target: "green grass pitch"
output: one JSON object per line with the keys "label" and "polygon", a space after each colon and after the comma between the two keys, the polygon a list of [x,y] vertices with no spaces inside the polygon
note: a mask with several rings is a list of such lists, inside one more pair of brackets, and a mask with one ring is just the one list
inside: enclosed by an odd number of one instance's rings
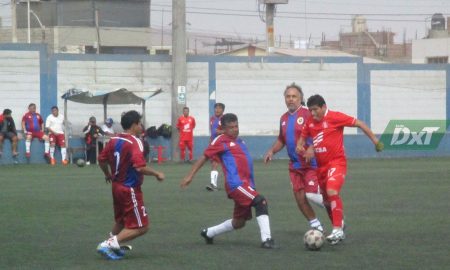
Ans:
{"label": "green grass pitch", "polygon": [[[20,165],[0,167],[0,225],[0,269],[255,269],[444,269],[450,264],[450,205],[449,201],[450,183],[450,158],[418,159],[379,159],[349,160],[347,179],[342,192],[347,228],[347,238],[344,243],[337,246],[330,246],[326,243],[320,252],[307,251],[303,246],[302,238],[309,226],[295,205],[288,178],[286,160],[277,160],[268,166],[259,161],[255,162],[256,185],[259,191],[268,199],[273,237],[280,248],[276,250],[264,250],[260,248],[259,231],[255,220],[250,221],[244,229],[217,237],[214,245],[206,245],[199,234],[201,228],[219,223],[230,217],[233,205],[223,192],[207,192],[204,187],[209,183],[209,164],[202,169],[187,190],[181,191],[178,184],[191,167],[187,165],[168,163],[154,166],[166,173],[166,181],[160,184],[153,178],[147,176],[143,186],[145,203],[151,218],[151,225],[149,233],[131,243],[134,248],[123,261],[106,261],[95,252],[96,245],[107,237],[113,222],[111,191],[97,166],[79,168],[75,166]],[[330,231],[330,223],[323,210],[316,208],[316,212],[326,226],[326,230]],[[222,173],[218,182],[223,183]]]}

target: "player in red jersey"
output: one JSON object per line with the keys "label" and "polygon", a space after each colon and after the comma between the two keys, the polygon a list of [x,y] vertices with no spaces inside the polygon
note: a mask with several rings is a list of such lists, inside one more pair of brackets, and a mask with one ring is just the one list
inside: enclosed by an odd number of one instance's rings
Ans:
{"label": "player in red jersey", "polygon": [[[366,134],[375,146],[377,152],[382,151],[384,146],[377,138],[368,126],[364,122],[340,112],[329,110],[323,97],[319,95],[313,95],[307,100],[307,105],[311,113],[311,117],[306,122],[303,128],[301,137],[298,141],[296,151],[302,154],[309,161],[314,155],[318,164],[318,172],[319,184],[323,193],[324,203],[328,209],[332,223],[333,229],[330,235],[326,239],[333,245],[338,243],[345,238],[343,227],[343,204],[340,195],[340,191],[345,181],[345,177],[347,169],[346,159],[343,142],[343,135],[344,127],[358,127]],[[308,137],[313,137],[313,145],[305,151],[305,144]]]}
{"label": "player in red jersey", "polygon": [[[279,136],[270,149],[266,153],[264,157],[264,162],[267,163],[272,159],[273,155],[282,150],[285,146],[290,159],[289,164],[289,174],[295,200],[299,209],[308,221],[311,228],[316,229],[323,232],[323,228],[313,209],[309,203],[307,198],[307,194],[314,199],[321,197],[318,184],[316,171],[317,165],[314,159],[308,162],[300,155],[295,152],[297,142],[300,137],[304,123],[309,118],[310,114],[309,110],[302,106],[303,94],[301,87],[293,83],[285,88],[284,95],[285,101],[288,111],[282,115],[280,119]],[[308,140],[307,146],[311,144],[311,139]]]}
{"label": "player in red jersey", "polygon": [[189,108],[184,106],[183,111],[183,115],[178,118],[177,124],[177,128],[179,132],[179,139],[180,157],[180,161],[183,162],[185,161],[185,151],[187,146],[189,153],[189,163],[193,158],[193,131],[196,125],[195,118],[189,115]]}
{"label": "player in red jersey", "polygon": [[129,111],[122,116],[121,123],[124,133],[120,134],[116,137],[112,137],[98,157],[99,165],[105,176],[106,182],[112,182],[112,187],[115,221],[115,223],[110,234],[112,236],[98,245],[97,251],[108,259],[115,260],[121,259],[124,254],[120,249],[122,243],[131,240],[144,234],[148,231],[148,226],[149,222],[146,210],[144,205],[141,187],[145,175],[155,176],[158,181],[163,181],[165,177],[163,173],[146,166],[146,162],[143,153],[143,144],[138,137],[142,132],[141,117],[137,111]]}
{"label": "player in red jersey", "polygon": [[28,112],[23,115],[22,120],[22,129],[26,137],[26,143],[25,141],[26,149],[26,157],[29,158],[32,156],[30,151],[31,147],[31,142],[33,138],[37,138],[44,141],[44,156],[49,159],[49,137],[45,134],[43,130],[43,126],[44,122],[40,114],[36,112],[36,106],[34,103],[30,103],[28,107]]}
{"label": "player in red jersey", "polygon": [[238,136],[239,132],[238,120],[236,115],[229,113],[222,116],[221,120],[222,128],[224,133],[215,138],[206,149],[202,157],[192,166],[191,170],[184,178],[180,184],[181,188],[185,188],[192,182],[193,178],[200,168],[205,164],[208,159],[214,159],[220,161],[225,178],[224,184],[228,197],[234,201],[234,208],[233,217],[215,226],[202,230],[201,235],[205,240],[207,244],[213,244],[213,238],[218,235],[245,227],[246,221],[252,219],[252,214],[251,207],[255,208],[257,222],[259,226],[262,242],[261,247],[271,249],[276,247],[274,241],[271,237],[271,234],[267,202],[263,195],[259,194],[255,189],[253,166],[253,162],[251,158],[246,145]]}
{"label": "player in red jersey", "polygon": [[[223,114],[225,109],[225,105],[222,103],[216,103],[214,106],[214,114],[210,119],[210,142],[214,140],[218,135],[223,134],[223,130],[221,128],[221,124],[220,120]],[[210,175],[210,185],[206,186],[207,191],[217,191],[218,189],[218,177],[219,173],[217,169],[218,165],[218,161],[211,160],[211,167],[212,167]]]}

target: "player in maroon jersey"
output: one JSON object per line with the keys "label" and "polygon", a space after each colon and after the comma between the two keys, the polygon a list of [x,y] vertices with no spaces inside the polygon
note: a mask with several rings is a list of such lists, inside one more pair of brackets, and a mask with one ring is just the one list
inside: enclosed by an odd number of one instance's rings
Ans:
{"label": "player in maroon jersey", "polygon": [[163,173],[146,166],[146,162],[143,153],[144,149],[142,141],[138,137],[142,132],[141,117],[137,111],[129,111],[122,116],[121,123],[124,133],[119,134],[115,137],[112,137],[98,157],[99,165],[105,176],[105,180],[112,183],[113,202],[114,206],[115,223],[111,232],[111,237],[98,245],[97,251],[108,259],[114,260],[118,260],[122,258],[124,254],[120,248],[122,243],[128,241],[145,234],[148,230],[149,219],[144,205],[141,187],[144,175],[155,176],[158,181],[163,181],[165,177]]}
{"label": "player in maroon jersey", "polygon": [[[307,197],[308,193],[312,199],[320,198],[319,189],[316,170],[317,166],[316,161],[313,159],[309,162],[295,151],[297,142],[300,137],[303,126],[306,120],[310,116],[310,112],[306,107],[302,106],[303,96],[303,92],[300,86],[293,83],[285,88],[284,95],[285,101],[288,111],[282,115],[280,119],[279,134],[278,138],[264,156],[265,163],[269,162],[275,154],[281,150],[286,146],[287,153],[290,159],[289,164],[289,174],[294,197],[298,207],[308,221],[311,228],[316,229],[323,232],[323,228],[313,209],[309,203]],[[311,145],[311,139],[308,140],[307,145]]]}
{"label": "player in maroon jersey", "polygon": [[[223,131],[221,127],[221,123],[220,121],[225,109],[225,105],[222,103],[216,103],[214,106],[214,114],[210,119],[210,142],[214,140],[218,135],[223,134]],[[218,177],[219,173],[217,169],[218,165],[218,161],[211,160],[211,166],[210,181],[210,185],[207,185],[206,188],[209,191],[217,191],[218,189]]]}
{"label": "player in maroon jersey", "polygon": [[[303,154],[308,161],[315,155],[318,165],[318,172],[319,184],[323,193],[324,203],[328,208],[333,227],[331,234],[326,238],[332,245],[336,244],[346,238],[343,229],[343,204],[340,195],[340,191],[345,181],[345,177],[347,169],[346,159],[343,142],[343,135],[344,127],[358,127],[366,134],[375,146],[375,150],[378,152],[383,150],[384,146],[377,138],[368,126],[364,122],[340,112],[329,110],[323,97],[319,95],[313,95],[307,100],[307,105],[311,113],[303,128],[301,136],[297,143],[296,152]],[[313,137],[313,144],[305,151],[305,144],[308,137]]]}
{"label": "player in maroon jersey", "polygon": [[49,138],[44,132],[44,122],[40,114],[36,112],[36,104],[30,103],[28,107],[28,112],[23,115],[22,120],[22,129],[25,136],[26,142],[25,141],[26,149],[26,157],[29,158],[31,157],[31,143],[33,138],[37,138],[42,141],[44,141],[44,156],[49,160],[50,156],[49,155],[49,149],[50,147],[49,142]]}

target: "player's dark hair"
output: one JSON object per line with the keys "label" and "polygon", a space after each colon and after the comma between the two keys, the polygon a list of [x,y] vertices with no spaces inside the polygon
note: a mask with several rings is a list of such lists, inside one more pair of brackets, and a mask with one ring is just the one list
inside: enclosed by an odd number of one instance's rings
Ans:
{"label": "player's dark hair", "polygon": [[287,90],[291,88],[293,88],[297,90],[300,93],[301,97],[301,104],[304,105],[305,105],[304,98],[304,94],[301,87],[294,82],[293,81],[290,85],[286,86],[285,90],[284,91],[284,95],[286,95]]}
{"label": "player's dark hair", "polygon": [[9,115],[13,112],[9,109],[4,109],[3,114],[4,115]]}
{"label": "player's dark hair", "polygon": [[32,106],[36,106],[36,104],[35,103],[31,103],[28,105],[28,109],[29,108]]}
{"label": "player's dark hair", "polygon": [[51,110],[55,109],[59,110],[57,106],[53,106],[52,105]]}
{"label": "player's dark hair", "polygon": [[226,113],[228,114],[224,114],[221,119],[221,123],[224,127],[225,126],[229,123],[233,122],[237,122],[238,120],[237,116],[235,114],[231,113]]}
{"label": "player's dark hair", "polygon": [[225,110],[225,105],[222,103],[215,103],[214,108],[221,107],[222,110]]}
{"label": "player's dark hair", "polygon": [[326,103],[324,99],[321,95],[315,94],[317,95],[310,96],[307,101],[307,105],[308,107],[315,106],[324,107],[322,106],[327,104]]}
{"label": "player's dark hair", "polygon": [[140,121],[142,116],[136,111],[135,110],[131,110],[122,115],[121,120],[121,125],[124,130],[126,130],[130,129],[133,124],[138,124]]}
{"label": "player's dark hair", "polygon": [[183,107],[183,110],[187,109],[188,111],[189,109],[189,107]]}

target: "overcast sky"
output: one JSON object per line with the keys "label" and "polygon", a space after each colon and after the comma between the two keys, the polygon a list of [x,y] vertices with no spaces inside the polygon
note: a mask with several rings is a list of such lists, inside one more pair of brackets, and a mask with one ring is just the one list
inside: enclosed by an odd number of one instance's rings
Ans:
{"label": "overcast sky", "polygon": [[[314,44],[319,44],[323,32],[328,40],[337,40],[340,31],[351,32],[351,19],[354,13],[366,16],[369,31],[392,30],[396,35],[395,42],[402,42],[405,32],[408,40],[424,37],[426,26],[430,26],[430,18],[433,13],[442,13],[445,17],[450,16],[450,0],[289,0],[288,4],[277,5],[277,14],[275,20],[275,36],[285,41],[292,39],[302,39],[311,37]],[[265,24],[257,14],[264,14],[264,5],[258,5],[258,0],[186,0],[188,31],[210,34],[223,35],[225,34],[243,38],[250,37],[260,40],[265,39]],[[172,0],[151,0],[152,7],[151,22],[153,28],[160,28],[163,24],[165,29],[170,28],[171,16],[171,6]],[[0,16],[2,16],[3,25],[10,25],[11,21],[9,0],[0,0]]]}

